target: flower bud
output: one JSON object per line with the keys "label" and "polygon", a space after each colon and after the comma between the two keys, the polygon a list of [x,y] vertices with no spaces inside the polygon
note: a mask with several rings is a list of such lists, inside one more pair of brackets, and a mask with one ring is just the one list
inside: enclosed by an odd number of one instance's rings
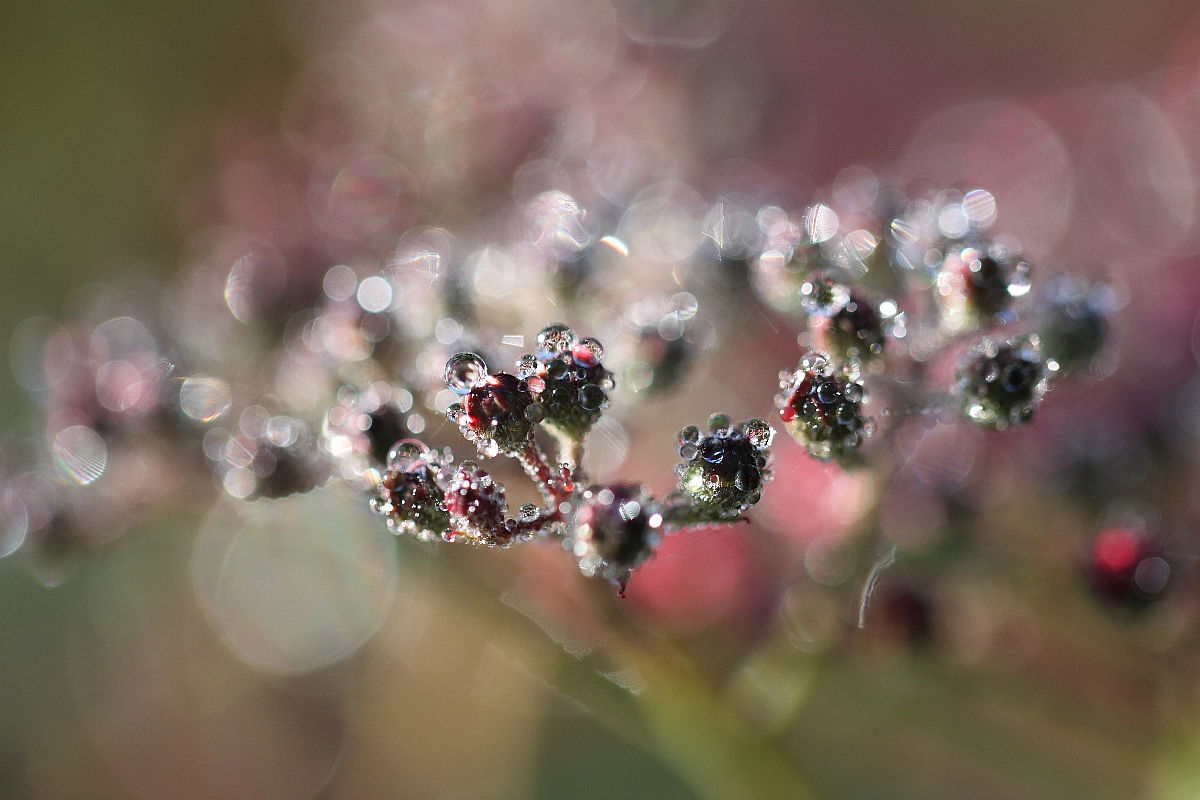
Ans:
{"label": "flower bud", "polygon": [[609,486],[593,486],[584,491],[579,509],[571,523],[564,544],[578,559],[582,572],[588,576],[599,575],[617,583],[623,588],[632,571],[649,557],[661,542],[663,517],[656,504],[640,484],[616,484]]}
{"label": "flower bud", "polygon": [[707,519],[733,519],[759,501],[763,483],[771,478],[767,464],[772,436],[768,425],[759,419],[731,427],[725,415],[714,415],[710,422],[710,435],[700,438],[697,428],[690,426],[679,433],[678,450],[684,461],[676,467],[682,494],[701,512],[700,516]]}
{"label": "flower bud", "polygon": [[960,398],[964,412],[970,419],[998,430],[1029,422],[1047,389],[1048,377],[1057,366],[1042,359],[1039,338],[1035,335],[1027,335],[1001,343],[986,337],[974,347],[961,366],[955,390]]}
{"label": "flower bud", "polygon": [[837,372],[827,354],[817,352],[805,355],[796,371],[780,373],[780,386],[783,391],[775,399],[781,418],[794,438],[808,450],[811,455],[822,460],[845,460],[857,450],[864,438],[874,431],[874,422],[863,415],[862,406],[868,399],[861,382],[855,379],[855,371],[852,364]]}

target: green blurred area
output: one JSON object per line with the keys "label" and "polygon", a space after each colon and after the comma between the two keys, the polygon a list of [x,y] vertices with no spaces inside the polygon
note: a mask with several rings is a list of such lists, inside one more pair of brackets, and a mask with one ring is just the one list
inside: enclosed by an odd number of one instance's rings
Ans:
{"label": "green blurred area", "polygon": [[[252,101],[260,108],[276,107],[297,60],[288,40],[288,7],[268,0],[179,0],[169,3],[135,0],[91,4],[9,0],[0,7],[0,283],[0,337],[7,343],[18,321],[39,312],[57,316],[73,290],[135,263],[140,272],[164,274],[175,270],[181,235],[175,220],[183,175],[170,174],[173,163],[193,157],[180,138],[194,131],[191,142],[203,144],[225,110]],[[9,432],[31,414],[6,364],[0,376],[0,407]]]}

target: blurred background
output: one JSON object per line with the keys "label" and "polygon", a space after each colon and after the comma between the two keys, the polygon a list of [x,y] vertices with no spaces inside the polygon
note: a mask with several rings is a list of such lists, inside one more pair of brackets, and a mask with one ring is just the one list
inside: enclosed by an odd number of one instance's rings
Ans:
{"label": "blurred background", "polygon": [[[390,248],[406,224],[436,223],[480,239],[505,232],[498,211],[524,199],[573,157],[592,183],[576,192],[621,205],[629,188],[669,181],[706,200],[731,189],[795,209],[859,165],[905,186],[986,186],[1035,265],[1083,267],[1114,281],[1125,301],[1119,359],[1105,381],[1051,395],[1043,427],[988,451],[1007,481],[972,519],[989,554],[911,600],[901,585],[879,633],[842,649],[814,540],[852,527],[869,491],[858,478],[809,462],[787,441],[755,528],[707,532],[645,568],[622,606],[585,596],[573,565],[554,553],[453,555],[396,546],[345,490],[326,489],[232,522],[226,501],[182,502],[137,524],[137,534],[72,562],[50,578],[11,558],[0,563],[0,796],[18,798],[684,798],[737,795],[686,769],[709,752],[683,734],[690,719],[711,719],[682,687],[655,718],[656,744],[621,722],[627,694],[656,696],[654,669],[608,671],[587,661],[604,625],[625,626],[705,657],[739,723],[760,732],[781,761],[800,765],[820,798],[1200,798],[1200,690],[1195,586],[1135,619],[1094,604],[1073,571],[1092,518],[1063,474],[1094,490],[1132,458],[1145,465],[1138,502],[1193,536],[1200,493],[1192,475],[1200,434],[1193,329],[1200,297],[1200,14],[1183,0],[772,2],[768,0],[481,0],[270,3],[264,0],[83,3],[8,2],[0,23],[0,338],[20,343],[24,319],[80,315],[115,288],[135,294],[185,282],[207,230],[236,229],[274,242],[295,275]],[[720,407],[739,417],[769,414],[775,372],[795,363],[795,330],[762,315],[737,323],[718,314],[699,382],[640,411],[620,474],[669,486],[674,431]],[[338,183],[340,165],[399,152],[401,196],[372,224],[373,199]],[[28,440],[40,416],[17,367],[0,373],[0,402],[9,439]],[[982,444],[934,442],[927,469],[965,485]],[[1078,478],[1065,441],[1110,435],[1113,451]],[[779,552],[813,579],[802,587],[779,566]],[[240,524],[258,532],[233,544],[223,536]],[[1040,568],[1021,561],[1024,547],[1044,554]],[[927,621],[926,603],[959,610]],[[547,615],[535,595],[561,599]],[[934,646],[911,649],[933,626]]]}

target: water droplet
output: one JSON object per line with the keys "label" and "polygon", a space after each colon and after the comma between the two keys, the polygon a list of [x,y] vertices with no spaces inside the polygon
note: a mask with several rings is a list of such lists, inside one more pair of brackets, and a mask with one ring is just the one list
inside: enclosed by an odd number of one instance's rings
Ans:
{"label": "water droplet", "polygon": [[840,389],[838,385],[835,381],[824,381],[818,385],[816,393],[817,400],[824,405],[832,404],[837,401],[840,396]]}
{"label": "water droplet", "polygon": [[538,370],[538,363],[536,357],[531,354],[525,354],[516,362],[516,372],[517,376],[523,379],[527,379],[534,375]]}
{"label": "water droplet", "polygon": [[396,469],[403,472],[407,472],[418,466],[426,463],[426,457],[429,452],[428,448],[420,441],[413,439],[405,439],[397,442],[390,448],[387,458],[387,464],[390,469]]}
{"label": "water droplet", "polygon": [[499,451],[499,443],[494,439],[489,438],[480,440],[477,444],[479,454],[483,457],[488,458],[492,458],[498,455]]}
{"label": "water droplet", "polygon": [[708,428],[711,433],[717,433],[728,428],[730,424],[728,416],[721,413],[716,413],[711,415],[708,421]]}
{"label": "water droplet", "polygon": [[525,416],[530,422],[537,423],[541,422],[545,416],[545,410],[542,404],[534,402],[527,406],[525,412]]}
{"label": "water droplet", "polygon": [[445,381],[448,387],[457,394],[466,395],[488,375],[487,365],[479,355],[468,352],[453,355],[447,362],[444,374]]}
{"label": "water droplet", "polygon": [[846,400],[856,403],[861,401],[864,396],[864,391],[861,385],[854,383],[849,383],[844,390],[844,395]]}
{"label": "water droplet", "polygon": [[773,428],[765,421],[761,419],[754,419],[744,424],[744,432],[747,439],[754,447],[761,450],[770,447],[775,433]]}
{"label": "water droplet", "polygon": [[543,329],[537,336],[537,355],[543,359],[550,359],[557,355],[571,350],[576,341],[576,334],[571,328],[563,324],[552,324]]}
{"label": "water droplet", "polygon": [[596,339],[592,337],[585,337],[577,342],[572,349],[572,356],[576,364],[582,367],[593,367],[599,364],[603,358],[604,350],[602,344]]}
{"label": "water droplet", "polygon": [[679,455],[686,460],[690,461],[696,458],[698,452],[698,448],[696,444],[687,442],[679,445],[678,450]]}
{"label": "water droplet", "polygon": [[757,489],[761,484],[761,474],[757,468],[748,464],[742,466],[735,475],[735,485],[741,492],[748,492]]}
{"label": "water droplet", "polygon": [[721,463],[725,456],[726,450],[726,444],[724,439],[713,437],[709,437],[702,442],[699,449],[701,457],[707,462],[717,464]]}
{"label": "water droplet", "polygon": [[848,426],[855,421],[858,415],[858,410],[852,403],[842,403],[837,407],[836,416],[837,422],[844,426]]}
{"label": "water droplet", "polygon": [[598,386],[594,384],[586,384],[580,388],[579,395],[579,400],[581,405],[584,409],[592,411],[600,409],[605,402],[606,398],[604,391]]}
{"label": "water droplet", "polygon": [[540,509],[534,503],[525,503],[520,508],[518,513],[521,521],[529,523],[537,520],[540,514]]}

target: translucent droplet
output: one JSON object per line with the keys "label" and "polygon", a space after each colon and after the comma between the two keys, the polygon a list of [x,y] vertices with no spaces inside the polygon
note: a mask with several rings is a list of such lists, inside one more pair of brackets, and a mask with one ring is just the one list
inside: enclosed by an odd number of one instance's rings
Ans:
{"label": "translucent droplet", "polygon": [[538,363],[536,357],[531,354],[525,354],[516,362],[516,375],[523,379],[527,379],[534,375],[538,370]]}
{"label": "translucent droplet", "polygon": [[210,422],[225,413],[232,406],[232,394],[228,383],[216,378],[204,376],[195,376],[185,379],[180,388],[180,409],[190,418],[203,422]]}
{"label": "translucent droplet", "polygon": [[525,415],[528,420],[534,423],[539,423],[545,418],[545,409],[541,404],[536,402],[526,406]]}
{"label": "translucent droplet", "polygon": [[603,358],[604,350],[602,344],[596,339],[592,337],[585,337],[577,342],[572,349],[572,356],[576,364],[582,367],[593,367],[599,364]]}
{"label": "translucent droplet", "polygon": [[522,522],[533,522],[537,520],[540,514],[540,510],[537,505],[530,503],[525,503],[520,508],[518,513]]}
{"label": "translucent droplet", "polygon": [[743,492],[748,492],[758,488],[761,484],[761,473],[754,467],[750,465],[743,465],[736,473],[734,482],[737,489]]}
{"label": "translucent droplet", "polygon": [[591,411],[600,409],[603,405],[606,399],[604,391],[598,386],[594,384],[586,384],[580,388],[579,395],[579,401],[581,406],[585,409]]}
{"label": "translucent droplet", "polygon": [[459,403],[454,403],[447,408],[446,412],[447,419],[453,423],[457,424],[460,416],[464,411],[463,405]]}
{"label": "translucent droplet", "polygon": [[848,383],[844,390],[845,399],[854,403],[860,402],[864,396],[864,391],[862,386],[856,383]]}
{"label": "translucent droplet", "polygon": [[686,442],[678,446],[678,454],[684,459],[688,461],[694,460],[698,453],[698,448],[696,444],[688,442]]}
{"label": "translucent droplet", "polygon": [[744,424],[744,433],[748,441],[756,448],[761,450],[770,447],[775,433],[773,428],[765,421],[761,419],[754,419]]}
{"label": "translucent droplet", "polygon": [[571,328],[563,324],[552,324],[543,329],[537,336],[537,352],[539,357],[543,359],[550,359],[557,355],[571,350],[576,341],[576,334]]}
{"label": "translucent droplet", "polygon": [[407,472],[418,466],[426,463],[425,457],[429,452],[428,448],[420,441],[413,439],[405,439],[397,442],[390,448],[387,458],[387,464],[390,469],[396,469],[403,472]]}
{"label": "translucent droplet", "polygon": [[107,448],[102,438],[91,428],[81,425],[66,428],[57,434],[52,445],[52,450],[56,463],[65,475],[73,481],[81,485],[86,485],[94,482],[104,473],[107,463]]}
{"label": "translucent droplet", "polygon": [[489,374],[487,366],[483,359],[475,353],[463,352],[452,356],[447,362],[444,374],[446,384],[455,393],[461,395],[467,394]]}
{"label": "translucent droplet", "polygon": [[729,427],[730,423],[728,416],[721,413],[716,413],[711,415],[708,421],[708,428],[711,433],[716,433],[725,430]]}
{"label": "translucent droplet", "polygon": [[847,426],[854,422],[858,415],[858,410],[852,403],[842,403],[837,407],[836,416],[837,422],[843,426]]}
{"label": "translucent droplet", "polygon": [[492,458],[498,455],[499,451],[499,443],[494,439],[489,438],[480,440],[477,444],[479,454],[483,457],[488,458]]}
{"label": "translucent droplet", "polygon": [[816,393],[817,399],[821,404],[826,405],[836,402],[840,395],[840,389],[836,382],[832,381],[825,381],[818,385]]}

